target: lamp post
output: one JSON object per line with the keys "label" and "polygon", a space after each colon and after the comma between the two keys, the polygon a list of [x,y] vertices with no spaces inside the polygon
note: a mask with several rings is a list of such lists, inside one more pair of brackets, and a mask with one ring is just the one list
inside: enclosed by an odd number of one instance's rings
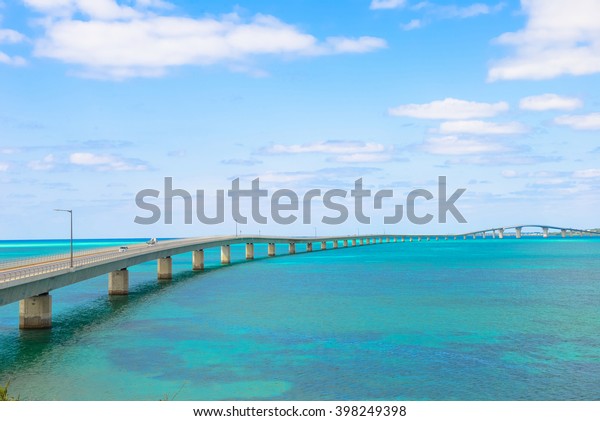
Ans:
{"label": "lamp post", "polygon": [[68,212],[70,215],[70,267],[73,268],[73,213],[72,209],[69,210],[65,209],[54,209],[54,211],[64,212]]}

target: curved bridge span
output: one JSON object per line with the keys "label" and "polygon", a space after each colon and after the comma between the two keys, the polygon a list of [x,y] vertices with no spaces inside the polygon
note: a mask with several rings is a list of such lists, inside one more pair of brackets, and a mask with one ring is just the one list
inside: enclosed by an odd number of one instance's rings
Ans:
{"label": "curved bridge span", "polygon": [[[0,306],[19,301],[19,327],[23,329],[51,328],[52,310],[52,303],[50,291],[102,275],[108,274],[108,295],[127,295],[129,288],[129,267],[155,260],[157,261],[157,277],[159,281],[169,282],[172,278],[172,256],[192,252],[192,270],[199,271],[204,269],[204,249],[220,247],[222,265],[231,264],[231,244],[245,244],[245,260],[254,260],[254,244],[268,244],[268,256],[276,256],[276,244],[288,244],[288,254],[296,254],[298,244],[307,252],[331,248],[348,247],[395,242],[450,239],[486,237],[486,233],[491,233],[494,238],[504,238],[507,231],[515,230],[515,238],[521,238],[523,228],[535,228],[542,229],[542,235],[547,238],[549,229],[559,230],[563,238],[567,232],[581,234],[600,234],[595,231],[539,225],[521,225],[509,227],[501,227],[459,234],[431,235],[416,234],[321,237],[234,236],[204,237],[161,241],[154,244],[139,244],[120,249],[116,247],[110,248],[89,250],[75,254],[72,259],[64,256],[50,256],[43,258],[0,263]],[[319,248],[315,249],[313,244],[317,244]]]}

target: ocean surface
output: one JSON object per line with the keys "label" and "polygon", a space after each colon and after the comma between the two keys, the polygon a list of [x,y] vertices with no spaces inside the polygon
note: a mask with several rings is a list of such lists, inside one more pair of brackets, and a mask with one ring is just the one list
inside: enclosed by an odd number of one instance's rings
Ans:
{"label": "ocean surface", "polygon": [[[220,267],[218,249],[206,250],[207,270],[201,273],[191,271],[191,254],[173,256],[173,282],[157,283],[155,261],[130,268],[130,296],[108,297],[106,275],[53,291],[53,329],[44,331],[19,331],[17,302],[0,308],[0,385],[10,380],[10,393],[26,400],[572,400],[600,400],[600,239],[582,238],[457,240],[382,244],[286,256],[287,246],[278,246],[276,258],[266,258],[266,245],[256,245],[256,260],[245,264],[243,246],[232,246],[232,266]],[[0,241],[0,260],[68,252],[68,243],[61,241]],[[140,240],[93,240],[76,242],[76,249],[122,245]]]}

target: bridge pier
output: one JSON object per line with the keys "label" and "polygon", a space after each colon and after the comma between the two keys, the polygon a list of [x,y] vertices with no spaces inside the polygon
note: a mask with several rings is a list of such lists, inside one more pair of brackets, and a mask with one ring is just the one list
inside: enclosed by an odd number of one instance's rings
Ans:
{"label": "bridge pier", "polygon": [[321,250],[326,250],[327,248],[327,243],[326,241],[322,241],[321,244]]}
{"label": "bridge pier", "polygon": [[409,237],[409,242],[413,242],[413,237],[411,237],[413,236]]}
{"label": "bridge pier", "polygon": [[543,238],[548,238],[548,229],[549,231],[548,227],[542,227],[543,231]]}
{"label": "bridge pier", "polygon": [[48,293],[20,300],[19,305],[19,329],[44,329],[52,327],[52,296]]}
{"label": "bridge pier", "polygon": [[292,255],[296,253],[296,243],[290,242],[289,244],[288,251],[290,255]]}
{"label": "bridge pier", "polygon": [[418,236],[418,241],[421,242],[422,240],[421,236]]}
{"label": "bridge pier", "polygon": [[348,247],[348,240],[343,240],[343,246],[344,248]]}
{"label": "bridge pier", "polygon": [[397,243],[397,237],[394,237],[394,243]]}
{"label": "bridge pier", "polygon": [[192,253],[192,270],[195,271],[199,271],[204,269],[204,250],[202,249],[200,250],[194,250]]}
{"label": "bridge pier", "polygon": [[566,237],[566,231],[565,229],[561,229],[561,237],[564,238]]}
{"label": "bridge pier", "polygon": [[516,232],[515,237],[518,239],[520,239],[522,235],[522,227],[517,227],[515,228]]}
{"label": "bridge pier", "polygon": [[269,257],[273,257],[276,255],[275,244],[276,243],[268,243],[268,255]]}
{"label": "bridge pier", "polygon": [[359,243],[360,243],[361,246],[364,245],[364,240],[365,239],[361,238]]}
{"label": "bridge pier", "polygon": [[225,265],[226,264],[230,264],[231,260],[230,245],[222,245],[221,248],[221,264]]}
{"label": "bridge pier", "polygon": [[502,228],[501,227],[498,231],[498,236],[501,240],[502,239],[504,238],[504,229]]}
{"label": "bridge pier", "polygon": [[254,258],[254,243],[246,243],[245,250],[245,256],[246,260],[253,260]]}
{"label": "bridge pier", "polygon": [[352,239],[351,242],[351,243],[353,247],[357,245],[357,241],[356,239]]}
{"label": "bridge pier", "polygon": [[476,238],[476,234],[473,234],[472,237],[475,241]]}
{"label": "bridge pier", "polygon": [[161,280],[168,280],[172,279],[172,261],[171,256],[163,258],[159,258],[157,261],[157,265],[158,279]]}
{"label": "bridge pier", "polygon": [[401,238],[401,242],[405,243],[403,242],[405,242],[405,238],[403,235]]}
{"label": "bridge pier", "polygon": [[125,268],[117,271],[110,272],[109,275],[108,291],[109,295],[128,295],[129,277],[129,271]]}
{"label": "bridge pier", "polygon": [[334,240],[333,243],[333,247],[334,249],[338,248],[339,244],[338,246],[338,240]]}
{"label": "bridge pier", "polygon": [[308,252],[312,252],[313,250],[313,243],[309,242],[307,243],[306,244],[306,251]]}
{"label": "bridge pier", "polygon": [[486,239],[486,232],[484,232],[486,231],[482,232],[482,239]]}

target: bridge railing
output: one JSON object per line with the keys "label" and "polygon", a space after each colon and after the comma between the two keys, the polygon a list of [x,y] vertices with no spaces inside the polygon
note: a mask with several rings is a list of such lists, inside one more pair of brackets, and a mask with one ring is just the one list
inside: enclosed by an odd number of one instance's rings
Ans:
{"label": "bridge railing", "polygon": [[[0,261],[0,270],[5,270],[16,269],[23,266],[29,266],[37,264],[42,264],[54,261],[70,259],[70,253],[60,253],[26,258],[7,260]],[[74,259],[79,258],[93,254],[110,252],[113,251],[117,253],[118,249],[117,245],[112,247],[94,248],[93,249],[81,250],[75,251],[73,255]],[[128,247],[135,247],[140,245],[131,245]]]}
{"label": "bridge railing", "polygon": [[[4,282],[57,271],[68,269],[70,268],[70,254],[59,254],[61,255],[43,256],[45,257],[18,260],[18,266],[10,266],[4,272],[0,272],[0,282]],[[120,255],[119,251],[113,247],[102,249],[94,249],[92,254],[81,251],[78,256],[74,254],[73,268],[84,266],[93,263],[109,260]],[[53,260],[61,260],[54,263]]]}

